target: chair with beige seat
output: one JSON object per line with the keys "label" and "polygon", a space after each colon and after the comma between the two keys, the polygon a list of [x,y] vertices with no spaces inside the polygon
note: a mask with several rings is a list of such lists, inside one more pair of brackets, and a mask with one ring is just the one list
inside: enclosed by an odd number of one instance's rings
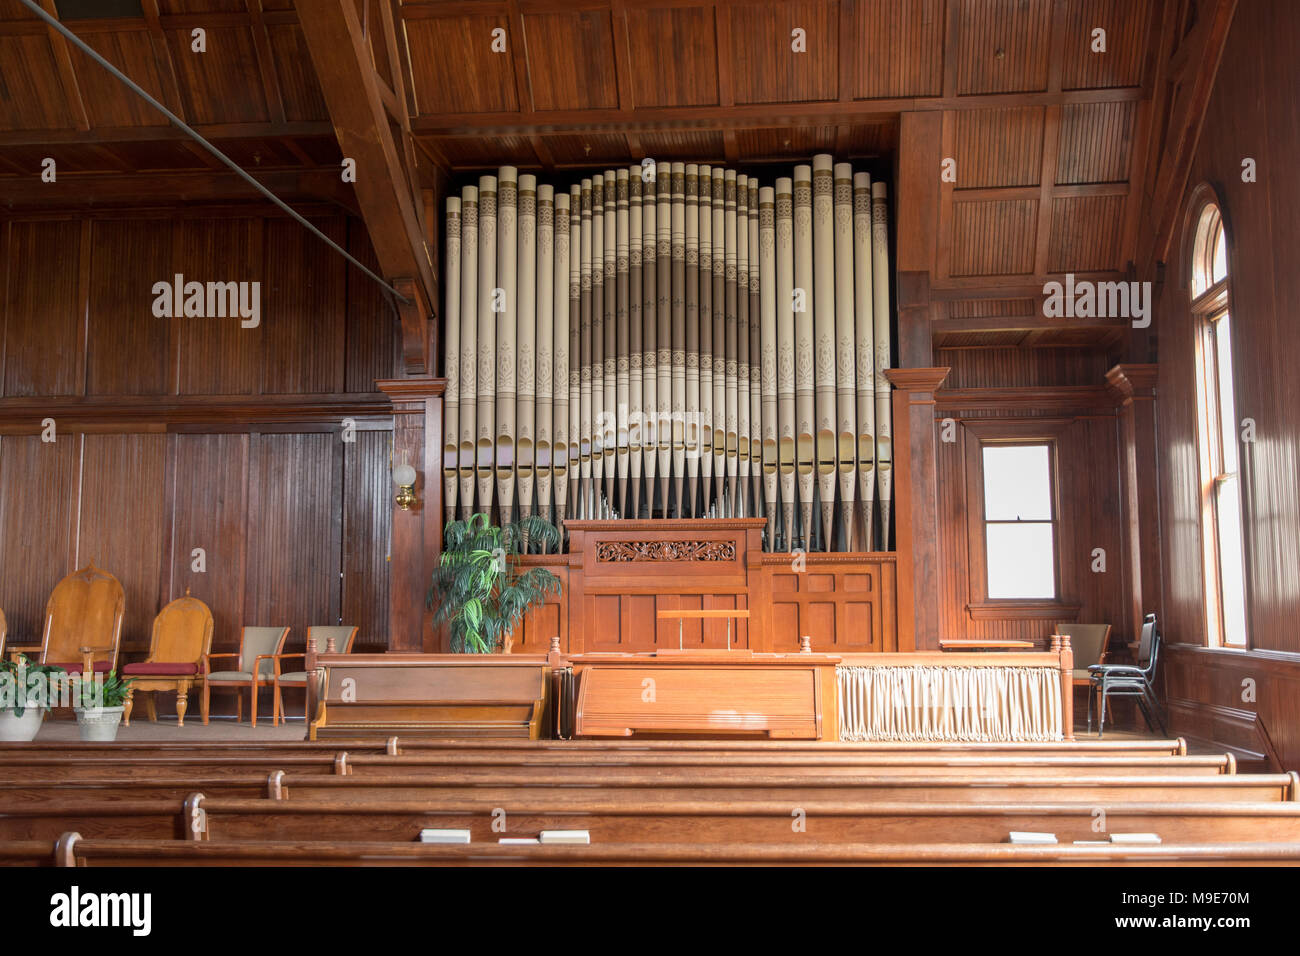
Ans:
{"label": "chair with beige seat", "polygon": [[[201,706],[203,723],[207,724],[209,720],[210,693],[213,688],[232,688],[236,689],[237,719],[242,721],[242,692],[246,687],[250,692],[252,726],[256,727],[259,686],[274,686],[276,657],[281,654],[290,629],[286,627],[247,626],[242,629],[240,650],[236,653],[204,654],[204,686]],[[213,671],[210,662],[218,658],[237,658],[237,670]],[[278,706],[273,707],[273,726],[278,724],[279,718]]]}
{"label": "chair with beige seat", "polygon": [[204,658],[209,655],[213,628],[213,617],[209,608],[201,601],[190,596],[187,588],[186,595],[171,602],[160,611],[154,619],[149,656],[145,661],[126,665],[122,669],[122,676],[131,679],[124,704],[124,724],[129,726],[136,692],[150,694],[146,699],[150,720],[156,720],[155,693],[159,691],[174,691],[177,695],[176,703],[178,726],[182,726],[187,709],[189,688],[201,679]]}
{"label": "chair with beige seat", "polygon": [[1090,682],[1089,667],[1105,663],[1108,642],[1112,626],[1108,624],[1095,624],[1061,623],[1056,628],[1056,634],[1070,636],[1074,658],[1074,667],[1072,673],[1072,684],[1076,687],[1087,687]]}
{"label": "chair with beige seat", "polygon": [[[314,647],[316,654],[329,653],[350,654],[359,629],[355,626],[340,625],[342,626],[308,626],[308,645]],[[290,659],[305,659],[305,652],[279,655],[276,662],[277,675],[275,681],[276,710],[282,715],[284,714],[281,692],[282,687],[306,687],[308,675],[305,670],[279,673],[284,661]]]}

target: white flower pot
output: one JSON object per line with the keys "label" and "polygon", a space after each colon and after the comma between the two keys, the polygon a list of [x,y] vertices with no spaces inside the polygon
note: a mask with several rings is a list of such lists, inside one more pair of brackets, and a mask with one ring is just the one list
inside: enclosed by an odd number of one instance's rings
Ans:
{"label": "white flower pot", "polygon": [[45,709],[29,705],[19,717],[12,708],[0,709],[0,741],[11,742],[28,742],[34,739],[41,726]]}
{"label": "white flower pot", "polygon": [[82,741],[99,742],[110,742],[115,741],[124,710],[123,706],[86,709],[76,709],[76,713]]}

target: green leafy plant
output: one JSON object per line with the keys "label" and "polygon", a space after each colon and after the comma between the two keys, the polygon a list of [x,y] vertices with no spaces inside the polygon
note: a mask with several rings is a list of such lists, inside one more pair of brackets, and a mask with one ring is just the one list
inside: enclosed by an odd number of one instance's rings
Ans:
{"label": "green leafy plant", "polygon": [[15,716],[22,717],[27,707],[44,708],[52,706],[62,680],[66,678],[66,671],[61,667],[33,663],[24,655],[19,655],[17,660],[0,660],[0,709],[13,709]]}
{"label": "green leafy plant", "polygon": [[126,699],[131,679],[123,680],[118,674],[110,673],[104,676],[102,683],[98,683],[91,678],[74,680],[73,689],[74,707],[82,710],[122,706]]}
{"label": "green leafy plant", "polygon": [[449,522],[445,527],[440,565],[433,575],[426,603],[435,610],[434,624],[449,623],[452,651],[459,653],[489,653],[500,650],[507,635],[514,630],[530,608],[543,602],[548,594],[560,594],[561,580],[545,568],[535,567],[520,571],[517,557],[531,546],[540,546],[544,551],[560,544],[560,533],[554,525],[535,515],[500,527],[491,524],[488,514],[476,513],[466,521]]}

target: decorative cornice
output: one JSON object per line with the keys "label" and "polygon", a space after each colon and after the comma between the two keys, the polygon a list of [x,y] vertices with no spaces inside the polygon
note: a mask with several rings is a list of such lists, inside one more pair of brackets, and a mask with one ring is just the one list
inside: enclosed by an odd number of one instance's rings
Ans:
{"label": "decorative cornice", "polygon": [[416,377],[399,379],[376,380],[376,387],[392,401],[416,401],[443,394],[446,387],[446,378]]}
{"label": "decorative cornice", "polygon": [[936,406],[941,409],[1026,409],[1059,411],[1067,409],[1114,409],[1118,401],[1111,390],[1104,386],[1058,386],[1054,387],[1019,387],[942,389],[936,396]]}
{"label": "decorative cornice", "polygon": [[1106,374],[1107,385],[1120,401],[1127,401],[1136,398],[1154,398],[1158,375],[1158,364],[1121,364],[1113,367]]}
{"label": "decorative cornice", "polygon": [[939,389],[950,372],[950,367],[935,367],[931,368],[903,368],[887,369],[883,372],[890,382],[900,391],[932,393]]}

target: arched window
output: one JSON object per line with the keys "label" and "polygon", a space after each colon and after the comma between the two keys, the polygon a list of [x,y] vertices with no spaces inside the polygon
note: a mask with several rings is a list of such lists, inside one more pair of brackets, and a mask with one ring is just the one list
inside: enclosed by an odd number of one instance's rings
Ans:
{"label": "arched window", "polygon": [[1212,201],[1205,201],[1199,208],[1191,250],[1190,273],[1193,317],[1197,327],[1197,353],[1200,454],[1203,496],[1203,540],[1205,560],[1206,608],[1209,641],[1215,645],[1247,647],[1244,546],[1239,471],[1238,435],[1233,372],[1232,322],[1229,310],[1227,241],[1220,208]]}

